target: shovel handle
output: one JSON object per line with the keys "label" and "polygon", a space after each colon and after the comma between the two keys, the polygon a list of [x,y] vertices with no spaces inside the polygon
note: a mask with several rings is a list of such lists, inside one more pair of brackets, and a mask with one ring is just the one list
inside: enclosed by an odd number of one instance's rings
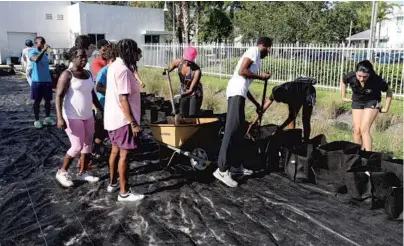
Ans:
{"label": "shovel handle", "polygon": [[170,99],[172,107],[172,114],[175,115],[175,107],[173,94],[171,80],[170,76],[168,72],[166,72],[167,79],[169,90],[170,95]]}
{"label": "shovel handle", "polygon": [[268,82],[268,79],[264,81],[263,97],[262,98],[261,111],[258,116],[258,123],[260,126],[262,118],[263,114],[264,107],[266,95]]}

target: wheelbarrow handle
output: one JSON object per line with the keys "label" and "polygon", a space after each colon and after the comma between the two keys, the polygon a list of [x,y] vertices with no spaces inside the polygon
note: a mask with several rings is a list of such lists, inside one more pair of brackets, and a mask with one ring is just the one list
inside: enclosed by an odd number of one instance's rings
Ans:
{"label": "wheelbarrow handle", "polygon": [[179,154],[182,154],[186,156],[199,161],[204,162],[207,166],[211,164],[211,161],[207,160],[204,159],[194,155],[189,152],[190,151],[185,151],[175,147],[165,144],[164,144],[166,147],[174,151]]}

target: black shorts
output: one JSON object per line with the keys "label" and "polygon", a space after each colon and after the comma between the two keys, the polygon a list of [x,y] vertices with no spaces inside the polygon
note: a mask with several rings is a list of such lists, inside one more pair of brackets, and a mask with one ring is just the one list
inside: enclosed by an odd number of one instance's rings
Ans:
{"label": "black shorts", "polygon": [[379,100],[371,100],[369,101],[353,101],[352,104],[352,109],[363,109],[367,108],[376,109],[380,109],[381,107],[381,101]]}
{"label": "black shorts", "polygon": [[94,138],[101,139],[99,140],[103,140],[108,136],[108,132],[104,129],[103,119],[98,119],[95,117],[95,113],[93,109],[93,113],[95,121],[95,127]]}

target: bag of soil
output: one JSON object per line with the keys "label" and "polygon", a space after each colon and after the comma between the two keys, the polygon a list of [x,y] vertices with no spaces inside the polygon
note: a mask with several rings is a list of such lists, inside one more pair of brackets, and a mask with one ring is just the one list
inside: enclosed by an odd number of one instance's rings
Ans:
{"label": "bag of soil", "polygon": [[266,165],[270,171],[283,171],[286,160],[288,148],[289,150],[297,148],[302,145],[302,129],[288,129],[277,133],[269,137],[265,147],[264,155]]}
{"label": "bag of soil", "polygon": [[345,175],[347,170],[353,166],[360,166],[361,164],[359,153],[361,146],[350,142],[342,141],[335,141],[318,147],[316,152],[313,153],[313,164],[312,168],[315,178],[315,183],[321,187],[332,192],[345,193],[348,191],[345,183]]}
{"label": "bag of soil", "polygon": [[403,160],[401,159],[382,159],[381,162],[381,170],[385,172],[393,172],[399,179],[401,184],[403,184]]}
{"label": "bag of soil", "polygon": [[314,182],[314,175],[311,169],[313,162],[312,152],[319,146],[327,143],[324,135],[319,135],[305,143],[299,147],[294,149],[290,149],[284,148],[285,152],[285,162],[284,171],[288,177],[290,179],[295,182]]}
{"label": "bag of soil", "polygon": [[363,200],[367,199],[371,197],[371,189],[369,171],[376,172],[381,172],[381,164],[382,160],[388,160],[392,158],[392,157],[384,153],[371,152],[365,151],[360,151],[359,156],[360,154],[361,162],[356,166],[348,167],[348,171],[345,175],[345,183],[347,187],[348,195],[351,198],[357,200]]}
{"label": "bag of soil", "polygon": [[312,160],[311,156],[313,149],[313,145],[307,144],[309,145],[304,145],[299,148],[293,149],[292,150],[286,149],[286,160],[285,164],[284,171],[289,179],[295,182],[312,182],[313,178],[313,174],[310,168]]}
{"label": "bag of soil", "polygon": [[394,220],[400,219],[401,221],[403,218],[403,188],[402,186],[400,187],[391,187],[388,192],[385,202],[384,207],[386,213],[389,219]]}
{"label": "bag of soil", "polygon": [[[388,157],[382,153],[366,153],[362,152],[362,161],[359,165],[353,166],[349,168],[345,178],[348,191],[348,195],[352,198],[359,200],[371,200],[371,209],[380,208],[386,205],[385,203],[388,196],[397,196],[390,190],[396,187],[401,187],[402,183],[395,173],[382,167],[382,162],[389,163]],[[390,203],[397,203],[392,201],[390,197]],[[371,156],[367,159],[363,158],[369,156]],[[363,165],[364,161],[368,164]],[[396,205],[394,205],[396,211]]]}
{"label": "bag of soil", "polygon": [[261,170],[266,168],[266,148],[268,143],[278,127],[279,126],[273,125],[266,125],[251,130],[245,137],[244,149],[248,154],[245,155],[244,159],[249,159],[244,161],[246,165],[247,161],[250,168],[254,167],[253,169],[257,170]]}

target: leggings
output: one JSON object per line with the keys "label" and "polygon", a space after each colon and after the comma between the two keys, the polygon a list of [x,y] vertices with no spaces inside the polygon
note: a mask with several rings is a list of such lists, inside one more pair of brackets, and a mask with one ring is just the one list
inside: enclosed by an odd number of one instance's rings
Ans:
{"label": "leggings", "polygon": [[189,96],[180,99],[180,112],[184,117],[193,116],[198,116],[200,112],[200,108],[201,108],[203,97]]}
{"label": "leggings", "polygon": [[80,152],[85,154],[87,153],[91,153],[91,149],[94,132],[94,118],[90,117],[89,119],[85,120],[74,119],[70,119],[66,120],[67,127],[65,130],[67,134],[71,144],[71,148],[67,151],[67,155],[74,158],[74,157],[78,156]]}

